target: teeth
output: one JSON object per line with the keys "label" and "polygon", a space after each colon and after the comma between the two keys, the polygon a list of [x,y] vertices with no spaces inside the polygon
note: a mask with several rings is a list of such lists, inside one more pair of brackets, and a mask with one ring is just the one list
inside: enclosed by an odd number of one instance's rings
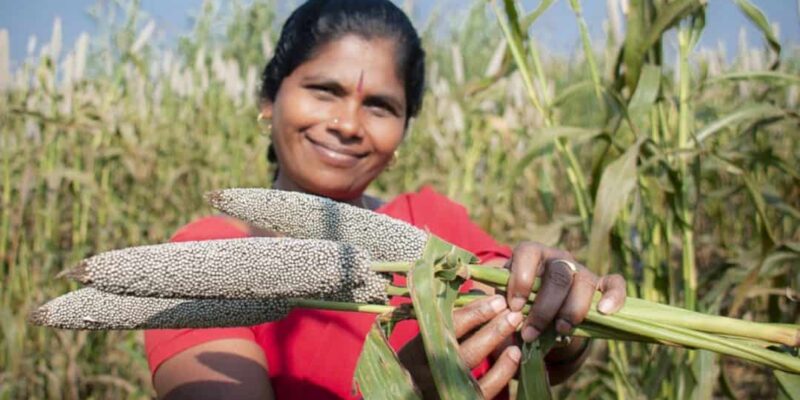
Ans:
{"label": "teeth", "polygon": [[296,192],[262,189],[227,189],[208,193],[206,197],[208,202],[217,209],[227,214],[245,221],[257,227],[299,238],[328,240],[347,243],[367,250],[374,261],[415,261],[421,256],[427,239],[427,233],[408,224],[383,215],[321,197]]}

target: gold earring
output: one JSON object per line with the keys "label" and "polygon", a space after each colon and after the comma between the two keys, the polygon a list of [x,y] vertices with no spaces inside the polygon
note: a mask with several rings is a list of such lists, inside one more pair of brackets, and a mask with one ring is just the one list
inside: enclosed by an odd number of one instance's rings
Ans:
{"label": "gold earring", "polygon": [[399,150],[395,150],[392,156],[392,157],[387,165],[387,169],[389,169],[393,168],[396,164],[400,154]]}
{"label": "gold earring", "polygon": [[266,117],[262,114],[264,113],[259,113],[257,117],[257,122],[260,127],[261,127],[261,133],[266,136],[268,136],[271,134],[272,126],[271,122],[267,121]]}

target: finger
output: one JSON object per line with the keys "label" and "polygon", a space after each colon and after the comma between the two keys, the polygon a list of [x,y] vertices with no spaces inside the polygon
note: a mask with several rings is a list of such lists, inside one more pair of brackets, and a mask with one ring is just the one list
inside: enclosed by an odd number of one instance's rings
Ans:
{"label": "finger", "polygon": [[510,268],[511,272],[507,288],[507,299],[509,307],[512,311],[521,311],[525,304],[531,291],[533,284],[541,269],[541,265],[544,261],[543,246],[534,243],[526,242],[519,245],[514,249],[510,263]]}
{"label": "finger", "polygon": [[511,335],[511,336],[504,338],[502,341],[490,354],[491,359],[498,359],[502,353],[509,347],[515,345],[517,341],[516,339],[516,335]]}
{"label": "finger", "polygon": [[510,381],[515,375],[518,368],[522,354],[520,348],[516,346],[509,346],[500,356],[493,365],[479,381],[482,392],[485,399],[492,399],[496,397],[504,387],[506,387]]}
{"label": "finger", "polygon": [[568,294],[563,304],[558,312],[555,327],[557,332],[564,335],[569,334],[574,326],[582,322],[590,310],[594,294],[596,290],[598,279],[592,272],[585,268],[581,268],[574,275],[572,279],[572,284]]}
{"label": "finger", "polygon": [[620,310],[624,305],[626,297],[626,283],[623,277],[618,274],[616,274],[601,277],[598,288],[603,294],[598,304],[598,311],[604,314],[611,314]]}
{"label": "finger", "polygon": [[459,353],[463,361],[470,368],[474,368],[507,338],[513,334],[518,326],[523,322],[523,315],[519,312],[513,312],[506,310],[495,318],[489,323],[482,327],[470,337],[459,345]]}
{"label": "finger", "polygon": [[574,272],[564,262],[555,262],[549,261],[542,277],[542,284],[530,312],[525,326],[522,331],[521,335],[524,340],[529,342],[535,340],[544,329],[550,324],[563,303],[571,287]]}
{"label": "finger", "polygon": [[495,295],[472,302],[461,308],[453,311],[454,330],[457,338],[459,338],[496,317],[500,312],[506,309],[506,303],[503,297],[499,295]]}

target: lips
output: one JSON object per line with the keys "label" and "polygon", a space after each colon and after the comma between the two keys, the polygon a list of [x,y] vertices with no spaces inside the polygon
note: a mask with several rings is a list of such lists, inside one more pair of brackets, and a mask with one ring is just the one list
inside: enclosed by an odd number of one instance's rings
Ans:
{"label": "lips", "polygon": [[351,148],[315,140],[305,134],[306,141],[314,151],[320,161],[333,167],[344,168],[351,167],[355,165],[369,153],[365,152],[359,152]]}

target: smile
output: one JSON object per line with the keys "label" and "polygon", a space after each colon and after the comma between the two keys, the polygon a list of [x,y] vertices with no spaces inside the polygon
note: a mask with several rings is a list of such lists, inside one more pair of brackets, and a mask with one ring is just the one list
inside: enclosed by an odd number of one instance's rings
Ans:
{"label": "smile", "polygon": [[333,167],[342,168],[347,168],[355,166],[362,158],[366,156],[366,153],[356,152],[350,149],[344,148],[340,146],[335,146],[314,140],[307,135],[304,135],[307,141],[316,154],[318,159],[324,163]]}

